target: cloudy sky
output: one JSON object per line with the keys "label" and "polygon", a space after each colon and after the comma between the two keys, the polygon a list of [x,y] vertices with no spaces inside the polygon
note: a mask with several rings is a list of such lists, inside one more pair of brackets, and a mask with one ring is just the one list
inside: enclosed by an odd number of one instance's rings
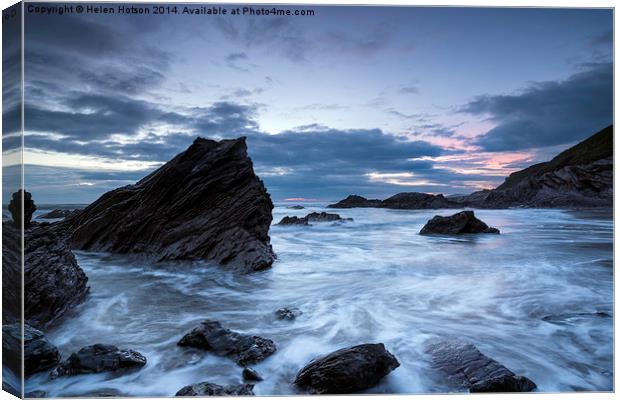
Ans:
{"label": "cloudy sky", "polygon": [[[498,185],[509,173],[552,156],[612,123],[612,14],[611,10],[360,7],[322,7],[313,7],[312,17],[170,15],[166,16],[88,15],[39,15],[26,13],[25,47],[26,186],[38,203],[92,201],[107,190],[132,183],[186,148],[197,135],[214,139],[248,136],[249,153],[275,201],[291,198],[338,199],[352,193],[382,198],[398,192],[465,193]],[[7,109],[5,120],[17,111]]]}

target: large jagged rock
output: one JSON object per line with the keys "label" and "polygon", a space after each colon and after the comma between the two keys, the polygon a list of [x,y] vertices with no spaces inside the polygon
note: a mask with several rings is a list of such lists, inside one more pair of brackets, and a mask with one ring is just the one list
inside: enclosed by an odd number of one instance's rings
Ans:
{"label": "large jagged rock", "polygon": [[197,327],[183,337],[178,343],[179,346],[197,348],[214,352],[217,355],[229,357],[242,366],[258,363],[272,354],[276,351],[276,346],[272,340],[263,338],[258,336],[247,335],[232,331],[223,327],[218,321],[205,320]]}
{"label": "large jagged rock", "polygon": [[[57,348],[47,340],[42,332],[24,323],[23,338],[23,350],[24,372],[26,377],[38,372],[50,369],[57,365],[60,360],[60,354]],[[18,374],[21,368],[22,342],[22,331],[21,324],[17,323],[2,326],[2,339],[3,357],[8,357],[4,360],[9,360],[6,365]]]}
{"label": "large jagged rock", "polygon": [[463,211],[450,216],[435,216],[424,225],[419,234],[447,234],[452,235],[456,234],[479,233],[489,233],[500,234],[499,230],[496,228],[492,228],[478,218],[476,218],[473,211]]}
{"label": "large jagged rock", "polygon": [[209,260],[245,272],[261,270],[270,267],[276,257],[271,247],[268,231],[272,218],[273,204],[262,182],[254,173],[252,162],[248,156],[245,138],[217,141],[197,138],[189,148],[158,169],[135,184],[119,188],[105,194],[63,225],[69,235],[72,248],[119,253],[139,253],[158,260]]}
{"label": "large jagged rock", "polygon": [[[65,242],[64,237],[58,234],[52,225],[34,223],[24,232],[24,314],[27,323],[37,328],[43,328],[53,323],[86,298],[89,290],[88,279]],[[21,316],[21,305],[19,289],[21,288],[20,231],[9,224],[3,222],[3,300],[5,304],[4,323],[16,322]]]}
{"label": "large jagged rock", "polygon": [[378,384],[380,380],[401,365],[390,352],[386,350],[383,343],[378,344],[364,344],[339,350],[312,361],[297,373],[294,384],[301,388],[307,389],[310,393],[323,394],[348,394],[371,388]]}
{"label": "large jagged rock", "polygon": [[112,345],[98,344],[81,348],[77,353],[72,353],[70,357],[53,370],[49,377],[54,379],[63,376],[104,372],[116,372],[121,373],[134,371],[146,365],[147,360],[145,356],[136,351],[128,349],[120,349]]}
{"label": "large jagged rock", "polygon": [[[32,216],[36,210],[36,206],[30,193],[21,189],[12,194],[12,198],[8,206],[8,209],[11,214],[13,222],[16,228],[21,229],[22,225],[22,221],[25,228],[29,228],[32,218]],[[23,208],[22,205],[22,193],[23,195]]]}
{"label": "large jagged rock", "polygon": [[330,213],[322,212],[314,212],[309,214],[304,217],[288,216],[283,217],[281,221],[276,225],[312,225],[309,223],[322,222],[338,222],[353,221],[353,218],[343,218],[339,215]]}
{"label": "large jagged rock", "polygon": [[211,396],[253,396],[254,394],[253,390],[254,384],[249,384],[231,385],[223,386],[207,382],[202,382],[196,384],[185,386],[177,392],[175,396],[198,396],[202,397]]}
{"label": "large jagged rock", "polygon": [[32,325],[39,328],[48,326],[74,307],[84,301],[89,291],[87,276],[78,264],[73,254],[62,236],[57,234],[51,226],[46,224],[34,224],[25,232],[24,291],[24,312],[26,320]]}
{"label": "large jagged rock", "polygon": [[473,344],[452,340],[430,340],[426,345],[426,350],[430,355],[433,368],[442,373],[450,383],[460,388],[467,389],[471,392],[528,392],[536,389],[536,384],[526,377],[516,375],[503,365],[481,353]]}

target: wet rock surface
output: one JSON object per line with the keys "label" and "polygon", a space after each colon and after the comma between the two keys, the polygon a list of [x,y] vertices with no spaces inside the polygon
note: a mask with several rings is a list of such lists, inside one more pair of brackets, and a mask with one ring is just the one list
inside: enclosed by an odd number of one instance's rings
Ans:
{"label": "wet rock surface", "polygon": [[113,345],[98,344],[81,348],[77,353],[72,353],[69,358],[52,371],[50,375],[51,378],[57,378],[61,376],[66,376],[104,372],[112,372],[125,373],[141,368],[146,364],[147,360],[145,356],[136,351],[128,349],[120,349]]}
{"label": "wet rock surface", "polygon": [[536,384],[526,377],[517,375],[500,363],[484,355],[472,344],[454,340],[431,340],[426,345],[426,351],[431,357],[432,366],[441,373],[453,384],[464,389],[468,389],[472,392],[528,392],[536,389]]}
{"label": "wet rock surface", "polygon": [[[23,332],[24,336],[23,351],[24,361],[24,375],[28,376],[38,372],[50,369],[57,365],[60,360],[60,354],[56,346],[47,340],[42,332],[26,324],[25,323]],[[21,368],[21,357],[22,353],[21,338],[22,338],[21,325],[17,324],[3,325],[2,330],[2,336],[3,354],[9,357],[4,360],[13,360],[6,365],[18,374]]]}
{"label": "wet rock surface", "polygon": [[50,225],[33,223],[31,228],[25,231],[24,290],[24,312],[27,322],[36,327],[46,327],[64,315],[72,308],[84,301],[89,291],[87,276],[78,264],[73,254],[66,243],[63,236],[57,234]]}
{"label": "wet rock surface", "polygon": [[80,212],[80,210],[76,209],[71,210],[65,209],[55,209],[49,212],[38,216],[37,218],[42,219],[52,219],[65,218],[73,216]]}
{"label": "wet rock surface", "polygon": [[297,373],[294,384],[312,393],[321,394],[336,394],[353,393],[370,388],[378,384],[380,380],[400,365],[395,356],[385,349],[383,343],[377,344],[364,344],[342,349],[313,360]]}
{"label": "wet rock surface", "polygon": [[74,217],[62,224],[69,235],[71,246],[77,249],[118,253],[138,253],[157,260],[209,260],[242,272],[262,270],[271,266],[275,258],[268,233],[272,218],[273,204],[262,182],[254,173],[252,162],[248,156],[245,138],[217,141],[197,138],[189,148],[158,169],[135,184],[119,188],[105,194]]}
{"label": "wet rock surface", "polygon": [[178,343],[179,346],[186,347],[191,347],[211,351],[218,355],[229,357],[242,366],[258,363],[272,354],[276,351],[276,346],[272,340],[263,338],[258,336],[242,334],[225,328],[217,321],[205,320],[200,325],[184,336]]}
{"label": "wet rock surface", "polygon": [[207,382],[202,382],[191,385],[185,386],[177,392],[175,396],[253,396],[254,394],[253,390],[254,384],[229,385],[223,386]]}
{"label": "wet rock surface", "polygon": [[334,222],[338,222],[353,221],[353,218],[343,218],[337,214],[322,212],[314,212],[309,214],[304,217],[288,216],[283,217],[281,221],[276,225],[311,225],[311,223]]}
{"label": "wet rock surface", "polygon": [[263,379],[259,373],[253,369],[248,367],[245,367],[242,372],[242,376],[245,381],[262,381]]}
{"label": "wet rock surface", "polygon": [[419,234],[445,234],[450,235],[461,234],[486,233],[499,234],[499,229],[490,227],[480,219],[476,218],[473,211],[463,211],[450,216],[435,216],[424,225]]}
{"label": "wet rock surface", "polygon": [[275,314],[277,319],[280,320],[295,320],[295,319],[303,314],[302,311],[297,308],[290,308],[284,307],[277,310],[276,310]]}

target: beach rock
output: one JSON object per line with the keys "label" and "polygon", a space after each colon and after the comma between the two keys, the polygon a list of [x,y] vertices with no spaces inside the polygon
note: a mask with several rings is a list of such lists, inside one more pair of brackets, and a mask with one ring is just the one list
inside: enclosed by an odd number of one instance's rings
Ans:
{"label": "beach rock", "polygon": [[536,389],[536,384],[526,377],[516,375],[503,365],[481,353],[474,345],[458,341],[442,340],[432,340],[426,344],[426,351],[430,354],[432,361],[432,366],[443,374],[454,385],[467,389],[471,392],[528,392]]}
{"label": "beach rock", "polygon": [[309,225],[308,221],[306,217],[302,217],[302,218],[295,216],[284,216],[277,225]]}
{"label": "beach rock", "polygon": [[300,210],[305,208],[304,206],[298,205],[295,205],[291,206],[286,207],[289,209]]}
{"label": "beach rock", "polygon": [[77,262],[74,255],[67,245],[62,235],[57,234],[51,225],[33,223],[31,228],[25,231],[24,292],[24,314],[28,323],[38,328],[49,326],[85,299],[89,291],[87,284],[88,278]]}
{"label": "beach rock", "polygon": [[258,363],[272,354],[276,351],[276,346],[272,340],[256,336],[243,334],[226,329],[217,321],[205,320],[197,327],[183,337],[178,343],[179,346],[188,347],[192,347],[214,352],[217,355],[229,357],[242,366]]}
{"label": "beach rock", "polygon": [[396,358],[386,350],[383,344],[364,344],[339,350],[323,357],[313,360],[298,372],[294,382],[299,387],[307,389],[310,393],[323,394],[344,394],[353,393],[370,388],[378,384],[381,379],[400,365]]}
{"label": "beach rock", "polygon": [[[29,227],[32,219],[32,216],[36,210],[36,206],[30,193],[21,189],[12,194],[12,198],[8,206],[8,209],[11,214],[14,226],[19,229],[21,229],[23,220],[25,229]],[[23,208],[22,205],[22,192],[23,194]]]}
{"label": "beach rock", "polygon": [[268,232],[272,219],[273,204],[262,182],[254,173],[252,162],[248,156],[245,138],[217,141],[197,138],[189,148],[155,171],[136,183],[108,192],[68,221],[60,223],[69,235],[71,246],[77,249],[118,253],[138,253],[156,260],[209,260],[238,271],[247,272],[262,270],[270,267],[275,259]]}
{"label": "beach rock", "polygon": [[81,211],[77,209],[70,210],[66,209],[55,209],[51,211],[41,215],[37,217],[40,219],[54,219],[71,217],[71,216],[75,215]]}
{"label": "beach rock", "polygon": [[496,228],[490,228],[487,224],[475,217],[474,212],[472,211],[463,211],[447,217],[441,216],[435,216],[427,222],[420,232],[420,234],[447,234],[449,235],[471,233],[489,233],[500,234],[499,230]]}
{"label": "beach rock", "polygon": [[[26,324],[25,323],[23,332],[24,338],[23,346],[24,366],[24,373],[26,377],[38,372],[50,369],[57,365],[60,360],[60,354],[57,348],[47,340],[42,332]],[[22,343],[21,324],[2,325],[2,343],[3,353],[5,360],[12,360],[7,366],[17,373],[21,368]]]}
{"label": "beach rock", "polygon": [[117,372],[122,373],[129,372],[143,367],[147,361],[146,357],[138,352],[128,349],[118,349],[116,346],[103,344],[95,344],[81,349],[76,353],[72,353],[69,358],[52,371],[51,378],[55,378],[63,376],[104,372]]}
{"label": "beach rock", "polygon": [[277,310],[276,310],[275,314],[277,319],[280,320],[295,320],[298,316],[302,315],[302,311],[296,308],[288,308],[284,307]]}
{"label": "beach rock", "polygon": [[253,387],[255,386],[251,384],[231,385],[223,386],[207,382],[203,382],[186,386],[177,392],[175,396],[199,396],[203,397],[210,396],[254,396]]}
{"label": "beach rock", "polygon": [[251,368],[247,367],[245,367],[242,372],[242,376],[244,380],[249,381],[262,381],[263,379],[258,372]]}
{"label": "beach rock", "polygon": [[358,195],[349,195],[348,197],[334,204],[328,205],[329,208],[381,208],[381,200],[374,199],[370,200]]}
{"label": "beach rock", "polygon": [[353,221],[353,218],[343,218],[339,215],[330,213],[322,212],[318,213],[314,212],[309,214],[304,217],[289,216],[285,216],[277,225],[310,225],[311,222],[336,222]]}

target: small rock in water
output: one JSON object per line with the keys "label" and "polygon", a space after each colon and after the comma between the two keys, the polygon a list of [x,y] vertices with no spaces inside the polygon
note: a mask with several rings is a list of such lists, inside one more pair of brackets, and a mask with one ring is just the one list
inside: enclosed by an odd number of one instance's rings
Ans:
{"label": "small rock in water", "polygon": [[245,367],[242,372],[242,376],[244,380],[249,381],[262,381],[263,379],[258,372],[251,368],[247,367]]}
{"label": "small rock in water", "polygon": [[272,340],[256,336],[243,334],[226,329],[217,321],[205,320],[197,327],[187,334],[177,343],[179,346],[190,347],[211,351],[221,356],[226,356],[232,359],[242,366],[258,363],[272,354],[276,351],[276,346]]}
{"label": "small rock in water", "polygon": [[303,209],[306,207],[299,205],[295,205],[287,207],[288,209],[292,209],[299,210]]}
{"label": "small rock in water", "polygon": [[446,375],[447,379],[456,385],[467,389],[471,392],[528,392],[536,389],[536,384],[526,377],[516,375],[503,365],[481,353],[474,345],[458,341],[434,340],[426,344],[427,352],[431,355],[433,367]]}
{"label": "small rock in water", "polygon": [[119,349],[114,345],[96,344],[94,345],[85,347],[74,353],[65,361],[60,364],[50,375],[52,379],[62,376],[106,372],[126,372],[143,367],[147,361],[146,357],[136,351],[127,349]]}
{"label": "small rock in water", "polygon": [[284,216],[277,225],[309,225],[308,221],[306,217],[301,218],[294,216]]}
{"label": "small rock in water", "polygon": [[501,232],[496,228],[492,228],[482,221],[476,218],[473,211],[463,211],[450,216],[435,216],[427,222],[420,232],[420,234],[448,234],[485,233],[499,234]]}
{"label": "small rock in water", "polygon": [[288,308],[284,307],[279,309],[275,312],[277,319],[282,320],[295,320],[298,316],[302,315],[302,311],[301,311],[297,308]]}
{"label": "small rock in water", "polygon": [[[60,360],[60,354],[57,348],[47,340],[42,332],[26,324],[25,323],[23,332],[24,338],[23,346],[24,354],[24,372],[26,377],[38,372],[53,368]],[[20,324],[3,325],[2,330],[2,336],[4,359],[6,364],[15,371],[21,370],[22,340],[22,333]]]}
{"label": "small rock in water", "polygon": [[383,343],[377,344],[364,344],[339,350],[320,358],[313,360],[297,373],[294,384],[302,388],[307,388],[311,393],[322,394],[348,394],[371,388],[379,383],[382,378],[400,366],[396,357],[386,350]]}
{"label": "small rock in water", "polygon": [[255,386],[251,384],[231,385],[223,386],[207,382],[203,382],[185,386],[177,392],[175,396],[254,396],[253,388]]}
{"label": "small rock in water", "polygon": [[342,218],[340,215],[331,213],[323,212],[314,212],[309,214],[304,217],[289,216],[285,216],[277,225],[310,225],[310,222],[338,222],[353,221],[353,218]]}

